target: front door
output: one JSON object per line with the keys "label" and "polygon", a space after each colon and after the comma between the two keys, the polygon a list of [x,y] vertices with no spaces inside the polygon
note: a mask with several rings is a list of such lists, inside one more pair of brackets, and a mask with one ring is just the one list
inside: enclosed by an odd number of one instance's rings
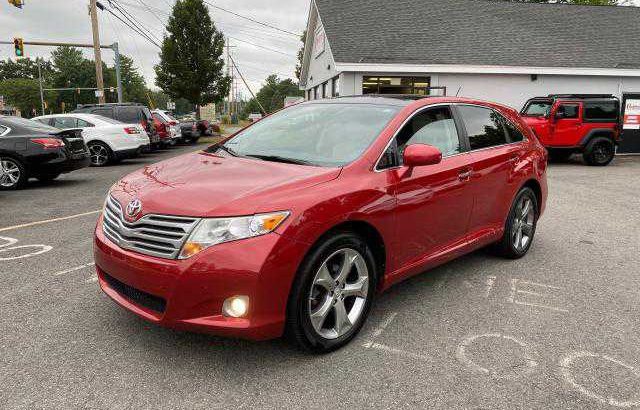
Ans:
{"label": "front door", "polygon": [[560,147],[565,146],[569,147],[578,145],[582,137],[581,133],[582,121],[582,103],[563,103],[558,104],[556,111],[552,113],[552,119],[554,123],[553,131],[551,135],[550,145]]}
{"label": "front door", "polygon": [[[463,243],[473,203],[472,196],[468,191],[469,161],[468,156],[464,151],[459,131],[449,106],[439,106],[424,109],[414,114],[399,132],[389,149],[396,151],[398,164],[388,163],[388,179],[397,201],[395,214],[396,226],[396,242],[391,253],[395,266],[412,266],[419,268],[432,258],[452,256],[451,252]],[[443,159],[440,164],[418,167],[407,167],[402,164],[402,154],[407,146],[416,143],[433,145],[442,151]]]}

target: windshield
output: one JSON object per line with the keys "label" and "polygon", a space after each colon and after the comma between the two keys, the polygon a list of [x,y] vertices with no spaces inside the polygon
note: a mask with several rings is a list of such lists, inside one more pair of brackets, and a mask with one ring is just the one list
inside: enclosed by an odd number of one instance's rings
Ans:
{"label": "windshield", "polygon": [[24,130],[30,132],[53,133],[57,133],[60,131],[55,128],[48,125],[43,124],[37,121],[26,119],[20,117],[10,116],[2,117],[0,120],[4,126],[5,125],[11,128],[20,128]]}
{"label": "windshield", "polygon": [[538,116],[547,117],[549,114],[553,104],[551,101],[530,101],[525,107],[522,112],[522,115],[527,116]]}
{"label": "windshield", "polygon": [[[344,165],[358,158],[375,139],[387,124],[399,111],[400,107],[383,105],[343,103],[305,104],[285,109],[249,127],[224,144],[223,149],[233,155],[255,157],[265,160],[331,167]],[[212,146],[214,151],[220,147]]]}

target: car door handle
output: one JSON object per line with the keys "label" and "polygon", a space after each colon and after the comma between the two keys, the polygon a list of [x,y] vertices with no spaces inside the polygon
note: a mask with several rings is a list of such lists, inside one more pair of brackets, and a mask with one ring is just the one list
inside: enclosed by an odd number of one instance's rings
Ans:
{"label": "car door handle", "polygon": [[458,177],[460,181],[466,181],[470,179],[472,175],[472,171],[467,169],[460,171]]}

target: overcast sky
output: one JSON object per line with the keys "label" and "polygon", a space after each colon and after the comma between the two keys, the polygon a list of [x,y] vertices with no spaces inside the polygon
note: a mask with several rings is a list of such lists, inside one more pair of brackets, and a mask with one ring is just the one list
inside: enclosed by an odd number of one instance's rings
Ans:
{"label": "overcast sky", "polygon": [[[289,77],[294,78],[297,51],[301,44],[297,37],[261,26],[220,10],[211,8],[210,12],[217,26],[225,35],[230,36],[236,62],[247,78],[250,85],[256,92],[265,77],[273,72],[284,78]],[[7,0],[0,0],[0,39],[9,41],[14,37],[22,37],[26,40],[40,40],[90,43],[92,38],[87,8],[88,0],[27,0],[23,9],[18,9],[8,4]],[[277,27],[300,34],[305,28],[309,4],[309,0],[207,0],[219,7],[269,23]],[[134,58],[135,63],[144,75],[149,86],[155,88],[153,67],[158,61],[158,49],[118,21],[104,10],[99,15],[101,42],[106,45],[118,41],[122,52]],[[174,0],[116,0],[119,4],[129,11],[158,38],[162,37],[163,28]],[[49,58],[50,48],[26,46],[26,55],[30,57],[43,56]],[[13,45],[0,45],[0,60],[13,56]],[[103,50],[103,59],[110,65],[114,64],[111,50]],[[242,41],[247,41],[276,51],[270,51]],[[248,95],[243,85],[237,82],[243,95]],[[92,50],[85,50],[86,57],[93,58]],[[108,0],[99,0],[107,7]],[[148,5],[154,13],[146,9],[144,4]],[[640,0],[635,0],[635,4],[640,5]]]}
{"label": "overcast sky", "polygon": [[[210,8],[210,13],[217,27],[226,35],[231,37],[232,53],[239,67],[255,91],[269,74],[276,73],[283,77],[295,78],[296,54],[301,44],[298,38],[251,22],[214,8]],[[27,40],[56,41],[86,43],[92,43],[90,20],[88,14],[88,0],[26,0],[23,9],[18,9],[0,0],[0,40],[11,41],[13,37],[21,37]],[[208,0],[208,2],[228,10],[260,20],[294,33],[300,33],[305,29],[309,0]],[[159,60],[157,48],[135,33],[105,11],[99,11],[101,44],[119,43],[121,52],[134,58],[135,63],[144,75],[149,86],[155,88],[153,67]],[[133,15],[157,37],[161,39],[165,23],[174,0],[116,0],[119,4]],[[25,46],[26,57],[42,56],[48,59],[52,48]],[[14,53],[12,45],[0,45],[0,59],[12,58]],[[109,50],[103,50],[103,60],[109,65],[113,65],[113,53]],[[241,41],[242,40],[278,51],[269,51]],[[93,49],[86,49],[84,54],[93,60]],[[241,92],[248,97],[245,87],[238,81]],[[99,0],[107,7],[109,0]],[[153,13],[147,10],[144,5],[148,5]]]}

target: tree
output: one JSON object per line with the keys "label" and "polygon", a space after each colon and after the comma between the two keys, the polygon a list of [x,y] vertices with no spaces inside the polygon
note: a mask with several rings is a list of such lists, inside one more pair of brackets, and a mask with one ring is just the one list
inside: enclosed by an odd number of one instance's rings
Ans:
{"label": "tree", "polygon": [[[283,108],[285,96],[303,96],[304,92],[300,90],[297,84],[291,79],[280,80],[277,75],[273,74],[266,78],[265,83],[256,95],[257,99],[264,108],[267,113],[271,113],[279,109]],[[244,108],[242,115],[244,117],[251,113],[259,113],[261,110],[256,99],[251,99]]]}
{"label": "tree", "polygon": [[[121,74],[123,91],[123,100],[127,102],[136,102],[143,103],[147,101],[147,90],[146,83],[143,76],[137,71],[132,58],[121,54],[120,59]],[[109,71],[110,75],[115,78],[115,68],[110,68]],[[115,87],[117,86],[117,80],[115,85],[109,85]]]}
{"label": "tree", "polygon": [[39,84],[38,80],[27,78],[13,78],[0,81],[0,95],[3,95],[7,104],[19,109],[23,116],[32,117],[34,112],[40,112],[41,104],[39,90]]}
{"label": "tree", "polygon": [[304,50],[306,41],[307,33],[306,28],[300,39],[302,43],[302,45],[298,52],[297,56],[298,62],[296,66],[295,73],[296,77],[300,82],[300,78],[303,64],[304,56]]}
{"label": "tree", "polygon": [[223,73],[224,63],[222,56],[225,44],[223,35],[216,28],[202,0],[178,0],[175,4],[168,22],[160,54],[160,63],[155,67],[156,75],[156,85],[174,99],[185,98],[197,106],[220,102],[229,91],[231,79]]}
{"label": "tree", "polygon": [[[25,78],[38,79],[38,66],[36,61],[29,58],[23,58],[15,61],[15,62],[8,58],[6,61],[0,61],[0,81],[8,79],[21,78]],[[50,79],[54,70],[51,62],[47,61],[41,61],[41,68],[42,76],[45,82]]]}

